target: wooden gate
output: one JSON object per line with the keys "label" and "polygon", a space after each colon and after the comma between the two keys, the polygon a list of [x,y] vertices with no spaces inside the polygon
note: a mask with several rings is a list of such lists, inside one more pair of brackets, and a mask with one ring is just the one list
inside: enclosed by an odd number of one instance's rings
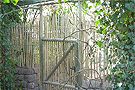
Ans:
{"label": "wooden gate", "polygon": [[43,44],[43,66],[42,64],[43,72],[43,90],[75,90],[75,86],[76,82],[79,82],[79,79],[76,77],[79,75],[75,76],[75,72],[79,70],[80,68],[80,66],[78,60],[78,42],[77,44],[76,40],[64,40],[59,38],[51,39],[47,39],[43,38],[42,40]]}
{"label": "wooden gate", "polygon": [[[80,85],[75,85],[78,84],[83,85],[85,81],[86,82],[90,82],[94,80],[98,82],[102,83],[102,81],[96,79],[101,79],[102,72],[100,70],[101,63],[104,64],[105,62],[103,55],[100,55],[101,50],[98,49],[95,44],[96,38],[98,38],[98,36],[95,31],[94,26],[92,23],[94,21],[90,19],[93,18],[90,16],[86,18],[82,17],[84,21],[81,21],[77,12],[71,13],[73,12],[66,13],[62,11],[61,11],[60,15],[55,12],[50,13],[49,11],[48,14],[43,16],[43,10],[41,6],[40,13],[40,30],[39,34],[40,50],[40,67],[41,71],[40,75],[43,88],[43,90],[73,90]],[[95,89],[95,88],[99,90],[101,84],[98,85],[99,88],[97,88],[97,83],[93,83],[95,84],[90,86],[91,83],[87,85],[86,89],[84,84],[84,89],[85,90],[92,89],[96,90]],[[76,75],[76,72],[80,70],[81,71],[80,68],[83,69],[88,68],[82,72],[80,72],[78,72],[82,74],[81,78],[80,75]],[[54,11],[57,6],[54,5]],[[52,5],[51,7],[51,11],[52,9]],[[84,78],[87,77],[88,79]],[[72,40],[75,39],[77,40]],[[82,87],[83,87],[83,86],[79,86]],[[79,89],[82,90],[83,90],[83,89]]]}

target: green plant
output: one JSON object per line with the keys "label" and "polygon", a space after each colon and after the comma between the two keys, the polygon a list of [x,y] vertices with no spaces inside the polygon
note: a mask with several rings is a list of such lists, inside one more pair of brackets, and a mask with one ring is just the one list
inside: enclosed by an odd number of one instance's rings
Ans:
{"label": "green plant", "polygon": [[1,15],[0,22],[0,88],[3,90],[14,90],[15,86],[14,81],[15,83],[15,67],[16,63],[15,60],[12,60],[11,55],[12,44],[10,40],[10,32],[11,34],[10,28],[16,24],[16,23],[20,22],[21,13],[20,8],[16,6],[18,1],[19,0],[2,0],[2,2],[0,6],[1,6],[0,9],[0,17]]}
{"label": "green plant", "polygon": [[135,88],[135,0],[109,0],[111,1],[102,0],[102,3],[101,1],[97,1],[96,4],[98,8],[95,12],[98,16],[98,18],[96,22],[96,25],[98,29],[97,32],[101,34],[102,34],[102,39],[96,43],[100,47],[110,48],[110,52],[109,50],[107,54],[108,56],[108,62],[109,66],[108,67],[110,71],[110,76],[109,74],[108,79],[112,82],[113,88],[115,90],[134,90]]}

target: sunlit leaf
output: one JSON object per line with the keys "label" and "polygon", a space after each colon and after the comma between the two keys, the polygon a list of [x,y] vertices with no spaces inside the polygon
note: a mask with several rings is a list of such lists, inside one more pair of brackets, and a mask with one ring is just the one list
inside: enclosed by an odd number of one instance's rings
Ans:
{"label": "sunlit leaf", "polygon": [[95,24],[96,26],[96,27],[100,24],[100,20],[97,20]]}
{"label": "sunlit leaf", "polygon": [[105,28],[103,31],[102,29],[102,34],[107,34],[107,32]]}
{"label": "sunlit leaf", "polygon": [[88,8],[88,4],[85,0],[82,4],[84,9]]}
{"label": "sunlit leaf", "polygon": [[91,7],[93,6],[89,6],[89,9],[93,8]]}
{"label": "sunlit leaf", "polygon": [[103,42],[99,41],[97,41],[96,44],[100,47],[104,46],[103,45]]}
{"label": "sunlit leaf", "polygon": [[10,0],[3,0],[3,3],[10,3]]}
{"label": "sunlit leaf", "polygon": [[100,0],[96,0],[96,6],[97,6],[101,5],[101,1]]}
{"label": "sunlit leaf", "polygon": [[85,10],[83,11],[85,15],[86,14],[88,13],[88,10]]}
{"label": "sunlit leaf", "polygon": [[58,3],[61,3],[61,0],[58,0]]}
{"label": "sunlit leaf", "polygon": [[19,0],[12,0],[12,2],[14,5],[18,5],[17,4]]}

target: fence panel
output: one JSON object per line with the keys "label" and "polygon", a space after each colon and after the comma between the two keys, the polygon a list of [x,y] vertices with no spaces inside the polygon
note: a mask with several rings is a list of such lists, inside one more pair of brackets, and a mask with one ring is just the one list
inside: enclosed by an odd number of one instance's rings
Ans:
{"label": "fence panel", "polygon": [[[71,49],[71,52],[70,50],[68,54],[67,51],[68,53],[68,47],[69,49],[71,48],[73,44],[74,40],[68,41],[67,42],[62,40],[63,39],[44,39],[44,53],[45,61],[43,69],[44,67],[44,82],[46,90],[54,90],[53,87],[57,88],[57,90],[65,90],[65,88],[67,88],[66,90],[73,90],[75,89],[74,76],[73,76],[75,72],[73,68],[75,67],[75,61],[74,48]],[[50,74],[53,70],[53,74],[51,74],[51,77]],[[64,58],[65,56],[65,60]],[[48,77],[49,75],[50,77]]]}

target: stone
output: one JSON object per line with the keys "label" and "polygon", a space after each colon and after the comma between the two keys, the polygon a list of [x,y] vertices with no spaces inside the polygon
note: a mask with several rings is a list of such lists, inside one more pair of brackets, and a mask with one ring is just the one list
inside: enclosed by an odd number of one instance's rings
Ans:
{"label": "stone", "polygon": [[31,82],[36,80],[36,74],[32,74],[34,75],[24,75],[24,80],[28,81],[26,82]]}
{"label": "stone", "polygon": [[24,88],[22,89],[24,90],[40,90],[39,87],[37,87],[32,89]]}
{"label": "stone", "polygon": [[18,80],[14,83],[16,83],[16,87],[20,87],[21,85],[21,81]]}
{"label": "stone", "polygon": [[28,83],[28,87],[29,89],[33,89],[37,87],[38,87],[38,83],[36,81],[34,82]]}
{"label": "stone", "polygon": [[24,70],[24,74],[27,75],[35,74],[35,73],[34,69],[30,68]]}
{"label": "stone", "polygon": [[38,70],[37,71],[37,72],[33,69],[35,68],[20,67],[17,67],[16,70],[16,86],[19,90],[20,87],[22,90],[40,90],[38,82],[38,80],[37,76],[38,74],[37,75]]}
{"label": "stone", "polygon": [[21,90],[28,90],[28,88],[24,88]]}
{"label": "stone", "polygon": [[35,87],[35,83],[31,82],[33,83],[28,83],[28,88],[30,89],[34,89]]}
{"label": "stone", "polygon": [[23,88],[27,87],[27,82],[25,81],[16,81],[16,87],[23,87]]}
{"label": "stone", "polygon": [[33,90],[39,90],[39,87],[35,87],[35,89]]}
{"label": "stone", "polygon": [[23,88],[26,88],[27,86],[27,82],[25,81],[22,82]]}
{"label": "stone", "polygon": [[17,68],[16,71],[18,75],[24,75],[24,68]]}
{"label": "stone", "polygon": [[16,80],[22,81],[23,79],[24,81],[24,75],[16,75]]}
{"label": "stone", "polygon": [[34,74],[35,74],[35,72],[33,68],[22,67],[18,67],[17,69],[16,67],[16,74],[22,75],[27,74],[27,75]]}

